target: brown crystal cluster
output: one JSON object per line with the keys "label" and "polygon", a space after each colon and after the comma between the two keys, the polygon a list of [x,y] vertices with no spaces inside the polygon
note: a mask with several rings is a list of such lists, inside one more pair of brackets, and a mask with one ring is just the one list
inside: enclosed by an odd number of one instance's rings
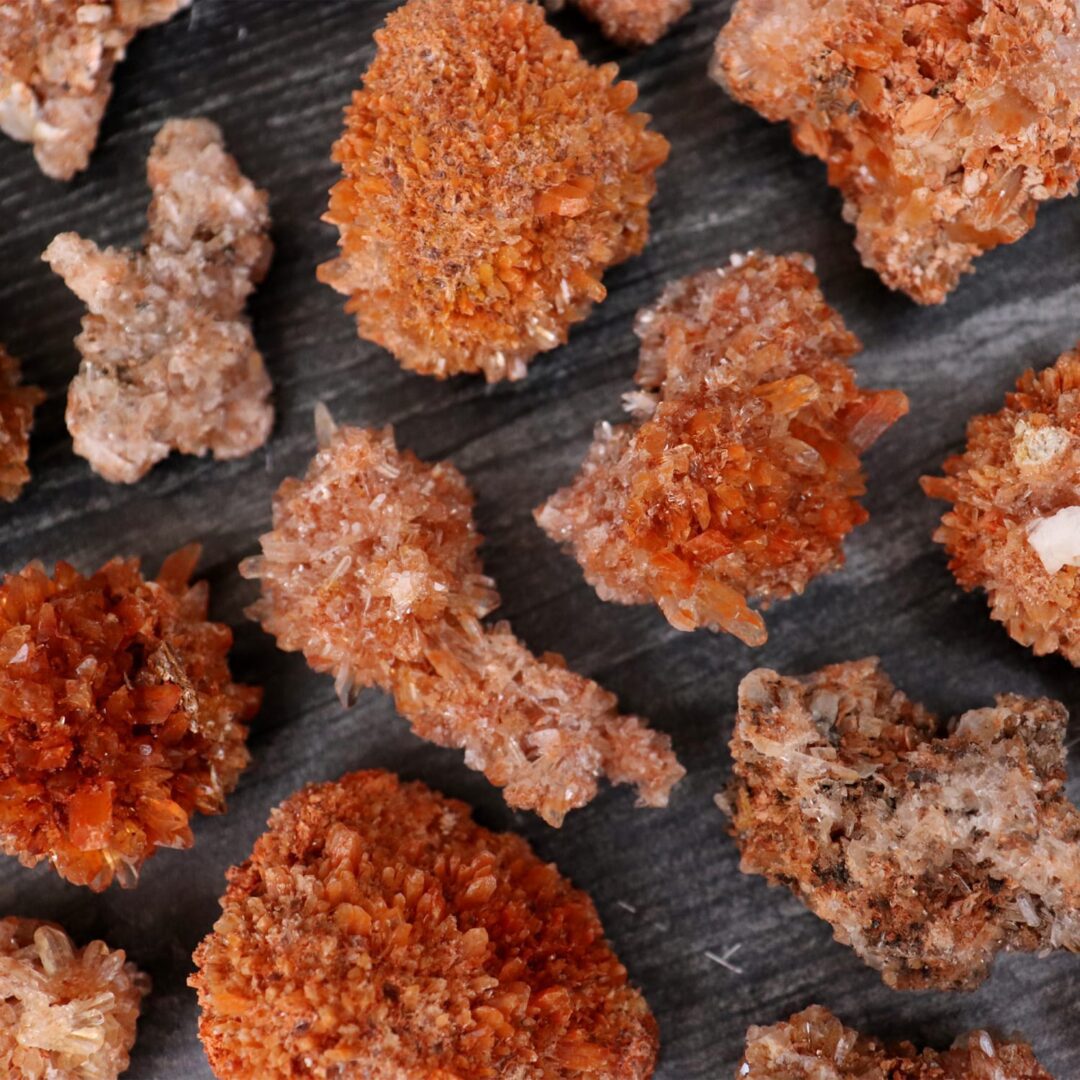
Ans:
{"label": "brown crystal cluster", "polygon": [[1040,203],[1075,193],[1080,172],[1080,18],[1073,0],[946,0],[940,4],[892,0],[739,0],[717,43],[712,75],[733,95],[771,120],[790,122],[796,147],[827,162],[829,182],[840,189],[864,264],[876,270],[890,288],[902,290],[920,303],[941,303],[980,253],[1016,241],[1032,227]]}
{"label": "brown crystal cluster", "polygon": [[188,584],[200,550],[194,544],[167,558],[155,581],[143,581],[137,560],[113,560],[89,578],[60,562],[51,579],[38,562],[6,577],[0,589],[0,847],[29,867],[48,859],[62,877],[100,892],[115,878],[124,886],[134,885],[141,863],[159,847],[185,848],[192,844],[190,821],[195,812],[219,813],[248,759],[245,724],[257,710],[261,691],[233,683],[226,663],[233,636],[227,626],[207,621],[207,583]]}
{"label": "brown crystal cluster", "polygon": [[641,251],[648,236],[648,204],[655,191],[654,172],[669,153],[665,138],[646,129],[647,115],[628,112],[638,93],[632,82],[615,82],[616,66],[593,67],[545,19],[540,6],[518,0],[408,0],[376,35],[377,54],[346,114],[346,131],[333,149],[345,175],[333,188],[326,220],[339,228],[341,255],[320,267],[319,278],[350,298],[345,309],[356,317],[359,334],[389,349],[406,368],[441,377],[463,372],[483,372],[490,381],[521,378],[531,357],[565,342],[569,328],[607,295],[601,281],[605,269]]}
{"label": "brown crystal cluster", "polygon": [[27,464],[29,454],[29,439],[35,409],[46,397],[38,387],[21,385],[20,364],[0,345],[0,499],[10,502],[16,500],[31,476]]}
{"label": "brown crystal cluster", "polygon": [[191,980],[203,1009],[199,1031],[215,1074],[223,1080],[275,1080],[296,1076],[299,1061],[306,1077],[364,1076],[368,1080],[428,1080],[457,1077],[528,1080],[644,1080],[652,1075],[658,1048],[657,1023],[609,946],[592,902],[514,835],[493,833],[474,824],[466,805],[383,771],[352,773],[336,783],[307,787],[275,810],[249,861],[230,871],[222,916],[194,955],[198,970]]}
{"label": "brown crystal cluster", "polygon": [[[574,4],[589,18],[598,23],[605,36],[621,44],[631,46],[643,46],[653,44],[667,33],[673,23],[684,16],[690,9],[691,0],[573,0]],[[563,7],[563,0],[546,0],[549,9],[558,10]]]}
{"label": "brown crystal cluster", "polygon": [[761,645],[767,637],[764,621],[747,600],[771,601],[802,592],[813,577],[843,564],[842,539],[868,516],[857,500],[866,490],[858,456],[909,408],[902,391],[861,391],[847,362],[860,345],[825,301],[807,256],[776,257],[753,253],[733,258],[729,267],[703,272],[669,286],[655,305],[638,314],[636,330],[642,344],[636,381],[642,390],[625,396],[635,422],[615,427],[602,423],[578,477],[536,511],[536,520],[551,537],[571,550],[601,598],[626,604],[656,602],[673,626],[683,630],[706,627],[731,633],[750,645]]}
{"label": "brown crystal cluster", "polygon": [[971,710],[946,726],[896,689],[873,659],[831,666],[799,680],[760,668],[742,680],[732,748],[736,780],[726,800],[742,856],[741,869],[786,885],[893,988],[966,989],[982,983],[998,950],[1044,951],[1059,948],[1080,952],[1080,813],[1064,797],[1066,710],[1057,702],[1000,694],[995,707]]}
{"label": "brown crystal cluster", "polygon": [[315,670],[333,673],[343,701],[359,685],[386,688],[418,735],[441,745],[465,749],[465,762],[500,787],[509,805],[534,810],[552,825],[560,825],[566,812],[592,800],[600,776],[636,786],[641,804],[665,806],[671,788],[683,774],[665,736],[650,730],[640,718],[617,713],[615,697],[590,680],[568,670],[559,655],[534,656],[504,622],[488,627],[481,622],[501,601],[492,581],[485,576],[476,550],[481,542],[472,518],[473,496],[461,474],[449,462],[429,465],[395,447],[392,430],[336,429],[322,412],[319,450],[303,480],[286,479],[274,499],[274,531],[261,538],[263,554],[240,565],[243,576],[261,579],[262,597],[249,611],[286,651],[301,651]]}
{"label": "brown crystal cluster", "polygon": [[945,545],[956,580],[966,589],[985,588],[993,618],[1003,623],[1012,637],[1040,654],[1059,652],[1075,665],[1080,665],[1080,350],[1063,355],[1054,365],[1038,373],[1026,371],[998,413],[974,417],[968,425],[966,452],[946,459],[943,477],[923,477],[922,486],[927,495],[954,503],[933,538]]}
{"label": "brown crystal cluster", "polygon": [[736,1076],[746,1080],[1054,1080],[1035,1058],[1031,1047],[1025,1043],[997,1038],[984,1030],[977,1030],[958,1038],[949,1051],[919,1050],[910,1043],[888,1044],[850,1029],[823,1006],[811,1006],[782,1022],[767,1027],[753,1026],[748,1031],[745,1055]]}
{"label": "brown crystal cluster", "polygon": [[191,0],[21,0],[0,5],[0,130],[14,139],[33,143],[35,157],[45,175],[67,181],[87,166],[112,88],[112,70],[124,56],[127,45],[138,31],[164,21],[190,4]]}
{"label": "brown crystal cluster", "polygon": [[143,252],[104,249],[72,232],[57,236],[42,256],[89,309],[76,342],[83,361],[68,393],[67,422],[76,450],[108,481],[135,482],[172,451],[226,459],[243,456],[263,445],[272,427],[271,385],[244,311],[245,300],[266,274],[272,253],[267,195],[242,175],[234,158],[225,151],[220,128],[206,120],[169,120],[158,133],[147,164],[152,195]]}
{"label": "brown crystal cluster", "polygon": [[58,925],[31,919],[11,917],[0,919],[0,1070],[12,1080],[113,1080],[127,1069],[142,997],[150,991],[149,978],[126,961],[124,950],[110,950],[103,941],[94,941],[79,950]]}

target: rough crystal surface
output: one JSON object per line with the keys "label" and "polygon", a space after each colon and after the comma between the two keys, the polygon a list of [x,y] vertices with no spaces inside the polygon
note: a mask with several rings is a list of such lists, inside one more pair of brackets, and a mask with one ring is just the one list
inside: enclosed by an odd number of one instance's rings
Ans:
{"label": "rough crystal surface", "polygon": [[358,686],[379,686],[393,693],[397,707],[419,735],[441,745],[465,749],[465,761],[502,789],[509,805],[534,810],[553,825],[595,795],[599,776],[636,785],[642,804],[665,806],[670,788],[683,775],[666,736],[652,731],[638,717],[618,715],[615,697],[590,680],[568,670],[557,654],[533,655],[504,622],[488,627],[480,621],[501,602],[492,580],[484,575],[477,551],[481,540],[472,518],[473,497],[462,475],[449,463],[429,465],[395,447],[392,430],[336,429],[323,413],[322,446],[303,480],[286,479],[274,499],[274,530],[261,538],[263,556],[244,561],[241,573],[261,580],[262,598],[249,610],[285,651],[301,651],[315,670],[333,673],[343,700]]}
{"label": "rough crystal surface", "polygon": [[635,422],[615,427],[602,423],[577,479],[535,511],[538,524],[575,555],[600,597],[622,603],[656,603],[676,628],[723,630],[754,646],[767,640],[764,619],[747,601],[769,602],[802,592],[813,577],[843,564],[842,539],[868,516],[856,499],[866,490],[858,456],[909,408],[902,391],[861,391],[847,362],[860,345],[822,296],[807,256],[734,255],[730,266],[693,275],[668,287],[655,305],[639,313],[635,330],[642,341],[636,391],[624,398]]}
{"label": "rough crystal surface", "polygon": [[89,309],[76,342],[83,360],[69,391],[66,420],[76,449],[106,480],[134,483],[173,450],[225,459],[243,456],[263,445],[272,427],[271,385],[244,311],[245,300],[267,272],[272,252],[267,195],[242,175],[234,158],[225,151],[220,128],[206,120],[169,120],[158,133],[147,164],[152,193],[144,251],[104,249],[72,232],[56,236],[43,257]]}
{"label": "rough crystal surface", "polygon": [[565,342],[569,328],[607,295],[600,279],[607,268],[641,251],[648,235],[648,204],[655,191],[654,171],[667,158],[667,140],[645,128],[649,117],[628,111],[637,96],[633,83],[615,81],[616,66],[593,67],[545,19],[540,6],[518,0],[412,0],[391,14],[376,36],[377,54],[346,114],[346,129],[333,151],[345,174],[332,190],[327,221],[339,228],[341,255],[320,267],[320,278],[350,298],[345,309],[355,315],[360,335],[389,349],[406,368],[441,377],[463,372],[483,372],[488,380],[521,379],[532,356]]}
{"label": "rough crystal surface", "polygon": [[194,955],[198,971],[191,980],[203,1009],[199,1031],[217,1077],[230,1080],[292,1078],[300,1061],[305,1077],[404,1080],[459,1077],[525,1080],[644,1080],[652,1075],[658,1047],[656,1022],[606,940],[591,899],[533,854],[524,839],[479,828],[465,805],[381,771],[353,773],[336,783],[307,787],[275,810],[249,861],[231,870],[221,918]]}
{"label": "rough crystal surface", "polygon": [[845,197],[845,216],[856,228],[856,245],[865,264],[878,272],[885,283],[922,303],[941,303],[981,252],[1021,238],[1032,226],[1040,203],[1075,193],[1080,166],[1080,14],[1072,0],[949,0],[940,4],[884,0],[740,0],[717,43],[713,74],[734,96],[774,121],[790,121],[796,147],[827,162],[829,180]]}
{"label": "rough crystal surface", "polygon": [[29,455],[29,440],[35,409],[46,397],[38,387],[21,385],[20,364],[0,344],[0,499],[11,501],[16,500],[31,476],[27,463]]}
{"label": "rough crystal surface", "polygon": [[232,682],[226,660],[233,636],[227,626],[207,621],[207,583],[188,584],[200,550],[194,544],[167,558],[154,582],[142,579],[137,560],[113,560],[89,578],[60,562],[51,579],[37,562],[5,578],[0,590],[0,847],[29,867],[48,859],[64,879],[100,891],[115,878],[124,886],[134,885],[141,863],[158,847],[186,848],[192,844],[190,820],[194,813],[219,813],[248,759],[245,724],[256,712],[261,692]]}
{"label": "rough crystal surface", "polygon": [[[672,24],[682,17],[690,10],[691,0],[572,0],[576,7],[598,24],[604,35],[621,44],[631,46],[643,46],[653,44],[669,30]],[[552,10],[560,10],[564,5],[564,0],[546,0],[547,7]]]}
{"label": "rough crystal surface", "polygon": [[736,778],[727,798],[744,870],[787,886],[893,988],[964,989],[980,984],[999,950],[1080,950],[1080,813],[1064,797],[1066,711],[1058,702],[1000,694],[995,707],[971,710],[945,726],[895,688],[873,659],[831,666],[800,680],[759,668],[742,681],[732,747]]}

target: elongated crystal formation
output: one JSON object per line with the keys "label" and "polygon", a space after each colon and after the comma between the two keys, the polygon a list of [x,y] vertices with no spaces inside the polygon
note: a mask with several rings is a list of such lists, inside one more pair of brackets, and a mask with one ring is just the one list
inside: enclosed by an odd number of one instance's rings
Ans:
{"label": "elongated crystal formation", "polygon": [[29,440],[35,409],[46,397],[38,387],[22,385],[19,363],[0,344],[0,499],[10,502],[18,498],[31,475],[27,464],[29,456]]}

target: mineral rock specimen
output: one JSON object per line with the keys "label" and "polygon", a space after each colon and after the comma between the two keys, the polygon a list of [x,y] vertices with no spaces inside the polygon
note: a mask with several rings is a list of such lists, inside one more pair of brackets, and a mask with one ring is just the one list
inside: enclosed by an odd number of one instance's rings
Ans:
{"label": "mineral rock specimen", "polygon": [[926,1049],[919,1051],[909,1042],[890,1045],[845,1027],[832,1013],[820,1006],[812,1006],[784,1021],[768,1027],[753,1026],[748,1030],[745,1056],[736,1075],[739,1080],[936,1080],[1054,1080],[1040,1065],[1027,1043],[999,1039],[982,1029],[958,1038],[951,1049],[943,1052]]}
{"label": "mineral rock specimen", "polygon": [[353,1076],[377,1080],[428,1080],[435,1077],[503,1077],[518,1080],[644,1080],[652,1075],[659,1045],[655,1020],[608,944],[592,902],[514,835],[493,833],[474,824],[466,805],[384,772],[374,771],[349,774],[337,783],[308,787],[278,807],[248,861],[230,872],[221,918],[194,954],[198,970],[191,980],[203,1009],[199,1031],[215,1074],[231,1080],[286,1080],[303,1061],[303,1075],[319,1079]]}
{"label": "mineral rock specimen", "polygon": [[902,391],[860,391],[846,362],[861,346],[824,300],[807,256],[775,257],[755,253],[733,257],[729,267],[700,273],[667,287],[657,304],[640,312],[635,329],[643,345],[636,380],[641,388],[624,399],[635,422],[615,427],[601,423],[578,478],[535,511],[543,530],[572,551],[601,598],[622,603],[657,603],[672,625],[683,630],[706,627],[731,633],[750,645],[762,645],[767,636],[762,616],[747,605],[749,597],[768,603],[803,591],[813,576],[843,565],[842,539],[868,516],[856,499],[866,490],[858,456],[909,408]]}
{"label": "mineral rock specimen", "polygon": [[873,659],[831,666],[799,680],[760,668],[743,679],[733,740],[735,782],[722,803],[730,808],[744,870],[786,885],[894,988],[967,989],[982,983],[998,950],[1080,950],[1080,813],[1064,797],[1066,711],[1059,703],[1000,694],[995,707],[971,710],[946,726],[894,688]]}
{"label": "mineral rock specimen", "polygon": [[[653,44],[669,30],[672,24],[682,17],[690,10],[691,0],[573,0],[574,4],[589,18],[598,23],[606,36],[623,45],[640,46]],[[557,10],[562,8],[564,0],[547,0],[548,9]]]}
{"label": "mineral rock specimen", "polygon": [[27,462],[29,454],[29,438],[33,423],[34,410],[46,397],[37,387],[21,385],[19,364],[0,344],[0,500],[14,501],[30,478]]}
{"label": "mineral rock specimen", "polygon": [[790,120],[796,147],[827,162],[829,180],[845,197],[845,218],[857,227],[856,245],[866,266],[875,269],[890,288],[902,290],[920,303],[941,303],[981,252],[1018,239],[1032,227],[1039,203],[1075,193],[1080,172],[1080,15],[1072,0],[977,0],[943,3],[914,3],[886,0],[740,0],[717,43],[712,75],[733,95],[773,121]]}
{"label": "mineral rock specimen", "polygon": [[45,175],[67,181],[87,166],[110,94],[113,69],[124,56],[127,45],[138,31],[164,21],[190,4],[191,0],[21,0],[0,5],[0,130],[15,139],[33,143],[35,157]]}
{"label": "mineral rock specimen", "polygon": [[76,449],[106,480],[134,483],[173,450],[225,459],[244,456],[264,444],[272,426],[271,385],[243,310],[248,296],[267,271],[271,256],[267,194],[253,186],[223,147],[221,130],[208,120],[169,120],[158,133],[147,164],[152,193],[144,252],[102,249],[73,233],[57,235],[43,257],[90,309],[76,342],[84,359],[68,395],[67,421]]}
{"label": "mineral rock specimen", "polygon": [[607,295],[600,279],[607,268],[641,251],[648,236],[648,203],[655,192],[654,170],[667,158],[668,144],[661,135],[646,130],[647,116],[628,112],[637,92],[632,82],[615,82],[616,66],[594,67],[581,58],[575,46],[546,24],[541,7],[518,0],[412,0],[389,16],[374,61],[346,113],[346,129],[333,151],[345,174],[332,190],[327,221],[339,227],[341,256],[319,268],[319,278],[350,298],[345,309],[356,316],[359,334],[389,349],[406,368],[441,377],[463,372],[483,372],[489,381],[523,378],[529,359],[566,341],[569,328]]}
{"label": "mineral rock specimen", "polygon": [[973,418],[968,426],[966,451],[945,461],[945,477],[924,477],[921,484],[928,495],[953,502],[934,538],[946,547],[956,579],[966,589],[985,588],[993,618],[1003,623],[1013,639],[1041,654],[1058,651],[1075,665],[1080,665],[1080,350],[1063,355],[1055,365],[1039,373],[1025,372],[1000,412]]}
{"label": "mineral rock specimen", "polygon": [[232,683],[226,658],[233,638],[227,626],[207,621],[207,584],[188,585],[200,549],[194,544],[167,558],[154,582],[143,581],[137,560],[113,560],[89,578],[62,562],[50,579],[38,562],[6,577],[0,589],[0,848],[30,867],[47,858],[62,877],[100,892],[116,877],[124,887],[134,885],[142,862],[158,847],[185,848],[193,843],[189,821],[195,812],[220,813],[247,760],[245,724],[256,712],[261,691]]}
{"label": "mineral rock specimen", "polygon": [[274,531],[261,538],[263,554],[240,565],[243,576],[261,579],[262,597],[249,611],[286,651],[301,651],[314,670],[334,673],[343,701],[359,686],[379,686],[389,691],[417,734],[441,745],[464,748],[466,763],[502,789],[510,806],[532,809],[553,825],[595,796],[599,776],[636,785],[641,803],[663,807],[673,784],[683,775],[666,736],[650,731],[639,717],[618,715],[614,697],[590,680],[568,670],[558,655],[534,656],[503,622],[487,628],[480,621],[501,602],[491,579],[484,576],[477,549],[481,541],[472,518],[473,497],[462,475],[448,462],[430,466],[395,447],[392,430],[335,429],[324,411],[320,420],[322,446],[304,480],[286,479],[274,499]]}
{"label": "mineral rock specimen", "polygon": [[149,978],[126,961],[123,950],[111,950],[100,940],[78,950],[60,926],[35,920],[10,917],[0,920],[0,1068],[10,1080],[114,1080],[127,1068],[142,997],[150,991]]}

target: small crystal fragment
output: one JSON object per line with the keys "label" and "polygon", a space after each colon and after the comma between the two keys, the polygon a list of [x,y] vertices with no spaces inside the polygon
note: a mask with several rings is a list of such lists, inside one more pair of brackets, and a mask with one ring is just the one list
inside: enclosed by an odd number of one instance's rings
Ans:
{"label": "small crystal fragment", "polygon": [[0,345],[0,499],[10,502],[16,500],[31,476],[27,464],[29,453],[29,438],[33,423],[34,410],[46,397],[38,387],[21,385],[20,364]]}
{"label": "small crystal fragment", "polygon": [[76,449],[100,475],[113,482],[134,483],[172,451],[227,459],[244,456],[265,443],[272,425],[271,384],[243,309],[248,296],[267,273],[272,253],[267,196],[247,179],[224,148],[221,129],[207,120],[170,120],[158,132],[148,162],[148,180],[152,192],[144,252],[104,249],[72,232],[57,236],[42,256],[89,309],[76,342],[83,360],[69,391],[66,420]]}
{"label": "small crystal fragment", "polygon": [[601,598],[627,604],[655,602],[675,628],[723,630],[754,646],[767,638],[764,621],[747,600],[772,601],[802,592],[813,577],[843,565],[842,539],[868,516],[857,500],[866,490],[858,456],[909,409],[902,391],[861,391],[847,362],[860,344],[824,300],[807,256],[776,257],[754,253],[733,257],[729,267],[700,273],[670,285],[654,306],[640,311],[635,329],[642,343],[636,381],[642,390],[626,396],[634,422],[616,427],[601,423],[579,476],[535,511],[536,520],[550,537],[570,549]]}
{"label": "small crystal fragment", "polygon": [[473,496],[463,476],[449,463],[429,465],[395,446],[393,433],[324,424],[322,437],[329,440],[311,461],[305,480],[287,479],[274,500],[274,530],[261,538],[263,557],[241,564],[243,576],[261,579],[262,597],[249,611],[286,651],[301,651],[314,670],[332,673],[343,701],[358,687],[378,686],[393,694],[397,708],[423,739],[465,750],[466,765],[485,773],[511,806],[532,809],[556,827],[568,810],[587,804],[595,794],[599,776],[636,785],[641,804],[666,806],[669,791],[683,774],[665,735],[651,731],[639,717],[618,715],[615,697],[590,680],[568,670],[558,654],[533,655],[504,622],[488,627],[480,622],[501,603],[491,578],[485,577],[477,552],[481,540],[472,517]]}
{"label": "small crystal fragment", "polygon": [[[620,44],[631,46],[641,46],[653,44],[667,33],[673,23],[680,19],[690,10],[691,0],[573,0],[574,4],[589,18],[598,23],[604,35]],[[564,0],[547,0],[547,7],[552,10],[560,10]]]}
{"label": "small crystal fragment", "polygon": [[662,135],[646,130],[647,116],[627,111],[636,99],[635,84],[616,81],[616,65],[593,67],[545,20],[541,7],[518,0],[408,0],[376,35],[376,56],[346,113],[346,129],[332,152],[345,174],[332,190],[326,220],[339,228],[341,255],[319,269],[319,278],[350,298],[345,310],[356,317],[359,335],[389,349],[405,368],[440,377],[482,371],[489,381],[522,378],[532,357],[566,342],[569,328],[607,295],[601,279],[607,268],[642,251],[648,235],[648,205],[655,192],[654,174],[670,149]]}
{"label": "small crystal fragment", "polygon": [[735,781],[726,798],[745,873],[757,873],[789,888],[893,988],[971,989],[986,979],[997,951],[1080,950],[1080,812],[1065,799],[1065,708],[1055,701],[999,694],[995,707],[972,710],[945,725],[896,689],[874,659],[830,666],[800,679],[763,669],[752,672],[740,684],[738,714],[732,741]]}
{"label": "small crystal fragment", "polygon": [[221,918],[195,953],[196,973],[191,979],[202,1009],[200,1035],[216,1075],[241,1080],[276,1080],[296,1076],[299,1060],[305,1076],[431,1080],[436,1077],[509,1077],[532,1080],[644,1080],[652,1075],[658,1051],[658,1026],[608,944],[592,901],[514,835],[494,833],[475,825],[467,807],[418,783],[403,783],[390,773],[369,770],[300,791],[274,811],[248,862],[231,870]]}

